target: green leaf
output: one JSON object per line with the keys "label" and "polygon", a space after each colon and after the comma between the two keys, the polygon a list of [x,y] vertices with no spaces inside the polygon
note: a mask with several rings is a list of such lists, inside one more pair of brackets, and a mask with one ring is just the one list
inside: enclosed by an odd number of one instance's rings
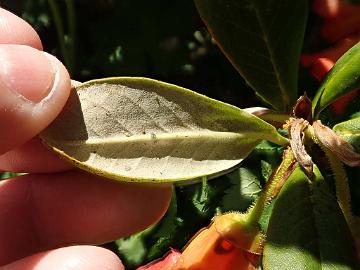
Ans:
{"label": "green leaf", "polygon": [[266,162],[265,160],[261,160],[261,172],[263,179],[268,180],[270,177],[273,171],[273,169],[270,163]]}
{"label": "green leaf", "polygon": [[122,238],[115,241],[120,256],[126,265],[126,269],[136,267],[155,258],[160,257],[163,253],[169,249],[169,242],[175,234],[178,226],[177,209],[177,199],[176,194],[174,191],[170,204],[166,213],[160,222],[140,232],[134,234],[128,237]]}
{"label": "green leaf", "polygon": [[275,197],[270,203],[266,205],[261,216],[259,221],[259,225],[261,229],[263,232],[267,232],[269,223],[271,216],[273,208],[277,198]]}
{"label": "green leaf", "polygon": [[225,177],[229,178],[232,185],[225,193],[226,193],[222,200],[222,204],[221,208],[223,212],[234,211],[245,211],[249,206],[258,196],[261,191],[261,186],[260,181],[256,175],[248,168],[242,167],[229,174]]}
{"label": "green leaf", "polygon": [[279,194],[274,206],[267,233],[267,238],[264,250],[263,265],[265,269],[277,270],[278,269],[284,270],[287,269],[298,270],[309,269],[313,270],[322,269],[359,269],[359,265],[353,240],[348,227],[334,195],[330,190],[317,167],[314,165],[314,172],[315,176],[312,183],[301,169],[298,166],[289,178]]}
{"label": "green leaf", "polygon": [[317,119],[321,111],[337,99],[356,89],[360,87],[360,42],[355,45],[349,50],[337,61],[324,80],[322,84],[318,90],[313,100],[313,117]]}
{"label": "green leaf", "polygon": [[178,216],[178,209],[177,198],[176,193],[173,187],[173,193],[171,201],[166,213],[162,220],[157,224],[155,232],[151,237],[152,239],[156,239],[156,242],[150,247],[148,251],[147,258],[153,258],[160,257],[164,251],[164,250],[168,250],[170,241],[172,240],[179,226],[181,225],[182,221]]}
{"label": "green leaf", "polygon": [[6,179],[17,176],[16,173],[8,172],[2,172],[4,173],[0,173],[0,179]]}
{"label": "green leaf", "polygon": [[261,98],[278,110],[287,111],[295,104],[297,97],[297,85],[299,60],[307,17],[307,0],[285,0],[281,1],[275,0],[240,0],[236,1],[230,0],[194,0],[202,18],[213,36],[225,54],[240,73]]}
{"label": "green leaf", "polygon": [[360,153],[360,115],[359,117],[343,122],[339,123],[333,127],[333,130],[344,139],[354,146],[358,153]]}
{"label": "green leaf", "polygon": [[26,173],[22,173],[8,172],[2,172],[4,173],[0,173],[0,180],[11,178],[23,175]]}
{"label": "green leaf", "polygon": [[183,88],[154,80],[143,78],[128,78],[124,77],[90,81],[77,87],[77,91],[73,91],[63,111],[57,118],[41,135],[41,139],[59,154],[81,168],[95,174],[122,181],[128,181],[166,183],[197,179],[206,176],[212,178],[230,171],[242,161],[263,138],[279,144],[287,144],[287,140],[278,133],[274,127],[260,119],[234,106],[217,101]]}
{"label": "green leaf", "polygon": [[[258,162],[262,160],[267,162],[267,163],[271,165],[272,169],[275,169],[280,163],[282,159],[283,147],[280,146],[272,143],[268,141],[263,141],[257,145],[251,155],[247,160],[252,159],[253,163],[258,163]],[[249,165],[254,169],[258,170],[259,172],[263,170],[263,166],[260,162],[260,167],[258,166],[252,167],[256,164]],[[264,175],[262,175],[263,181],[264,182],[268,180],[268,176]]]}
{"label": "green leaf", "polygon": [[147,250],[144,239],[147,234],[147,231],[143,231],[136,234],[130,236],[126,238],[122,238],[115,241],[116,246],[117,244],[119,254],[122,258],[123,263],[124,263],[129,267],[134,267],[140,265],[143,261],[146,255],[147,251]]}
{"label": "green leaf", "polygon": [[155,237],[158,238],[164,237],[168,237],[172,235],[176,229],[177,225],[177,220],[176,222],[177,216],[177,209],[178,211],[177,198],[176,193],[174,187],[173,190],[172,197],[170,203],[170,204],[167,210],[166,214],[162,219],[157,228],[157,232],[155,233]]}
{"label": "green leaf", "polygon": [[194,189],[194,193],[192,197],[192,201],[196,210],[197,214],[204,217],[209,216],[209,213],[210,215],[212,209],[211,205],[212,193],[214,192],[208,184],[206,177],[203,177],[201,184],[202,185],[197,185]]}

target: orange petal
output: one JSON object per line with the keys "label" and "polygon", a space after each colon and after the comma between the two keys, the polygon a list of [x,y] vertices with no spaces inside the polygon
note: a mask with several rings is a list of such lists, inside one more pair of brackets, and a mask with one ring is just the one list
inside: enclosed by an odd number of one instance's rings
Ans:
{"label": "orange petal", "polygon": [[360,32],[360,6],[352,9],[348,12],[342,16],[332,19],[326,20],[321,27],[321,35],[328,41],[333,43],[341,39],[346,37]]}
{"label": "orange petal", "polygon": [[314,0],[312,6],[315,13],[322,17],[327,18],[335,17],[339,14],[343,4],[342,1],[338,0]]}
{"label": "orange petal", "polygon": [[338,59],[347,51],[353,46],[360,40],[360,34],[354,35],[341,40],[336,45],[332,47],[313,54],[302,54],[300,60],[301,65],[306,68],[309,68],[312,76],[321,82],[325,76],[333,66]]}
{"label": "orange petal", "polygon": [[333,111],[338,115],[343,115],[347,106],[350,102],[356,98],[359,93],[359,89],[351,92],[350,92],[346,95],[338,99],[333,103],[330,105]]}
{"label": "orange petal", "polygon": [[308,55],[304,55],[302,56],[301,57],[301,64],[306,67],[310,69],[310,74],[319,81],[321,82],[326,75],[332,67],[333,67],[334,63],[331,59],[322,57]]}
{"label": "orange petal", "polygon": [[181,254],[180,252],[174,249],[171,249],[164,257],[158,260],[152,262],[144,266],[142,266],[139,268],[136,269],[138,270],[169,270],[175,265],[179,258],[180,258]]}
{"label": "orange petal", "polygon": [[330,42],[334,42],[339,40],[350,35],[360,32],[360,4],[350,4],[340,0],[315,0],[313,3],[313,8],[314,12],[324,19],[324,21],[321,27],[321,33],[324,38]]}
{"label": "orange petal", "polygon": [[260,255],[262,254],[262,248],[264,237],[258,227],[247,223],[247,214],[233,212],[231,213],[224,214],[215,218],[214,222],[214,226],[219,234],[225,239],[231,243],[236,247],[245,251]]}
{"label": "orange petal", "polygon": [[256,269],[259,258],[259,255],[252,255],[242,250],[237,248],[229,242],[223,239],[216,229],[213,223],[210,227],[201,231],[190,242],[184,250],[182,255],[173,268],[165,269],[168,270],[251,270]]}

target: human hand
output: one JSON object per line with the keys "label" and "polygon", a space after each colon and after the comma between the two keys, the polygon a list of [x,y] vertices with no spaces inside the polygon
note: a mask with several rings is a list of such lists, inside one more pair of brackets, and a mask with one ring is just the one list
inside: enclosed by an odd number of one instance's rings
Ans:
{"label": "human hand", "polygon": [[171,196],[171,187],[153,187],[108,181],[73,168],[50,152],[40,143],[36,136],[44,128],[53,121],[64,105],[68,97],[71,84],[70,78],[64,66],[54,57],[42,52],[42,44],[34,29],[24,21],[10,12],[0,8],[0,171],[21,171],[29,174],[0,182],[0,269],[5,270],[41,270],[72,269],[77,270],[124,269],[116,255],[105,249],[88,245],[104,243],[140,230],[157,221],[165,212]]}

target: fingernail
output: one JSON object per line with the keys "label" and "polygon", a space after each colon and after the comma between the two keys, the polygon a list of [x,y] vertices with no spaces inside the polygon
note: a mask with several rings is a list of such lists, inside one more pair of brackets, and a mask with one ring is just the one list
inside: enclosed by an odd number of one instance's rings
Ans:
{"label": "fingernail", "polygon": [[55,73],[52,65],[44,53],[36,49],[22,45],[0,45],[0,84],[1,88],[5,88],[22,96],[28,100],[35,102],[39,102],[48,95],[54,81]]}

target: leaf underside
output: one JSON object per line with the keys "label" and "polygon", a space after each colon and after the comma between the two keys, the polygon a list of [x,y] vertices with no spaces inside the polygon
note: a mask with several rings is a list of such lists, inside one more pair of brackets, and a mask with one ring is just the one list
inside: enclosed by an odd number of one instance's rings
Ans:
{"label": "leaf underside", "polygon": [[40,137],[61,155],[72,161],[78,166],[93,173],[115,179],[127,181],[172,182],[199,178],[203,176],[214,177],[227,172],[239,164],[263,138],[286,143],[286,139],[280,136],[273,127],[260,119],[235,107],[206,97],[176,86],[144,78],[112,78],[93,81],[80,85],[72,94],[62,113]]}
{"label": "leaf underside", "polygon": [[281,1],[275,0],[256,0],[252,1],[246,0],[235,1],[229,0],[194,0],[202,18],[212,35],[228,58],[248,83],[264,101],[270,104],[276,109],[282,111],[289,111],[296,101],[297,97],[297,79],[299,58],[301,50],[307,16],[307,1],[301,0],[285,0]]}
{"label": "leaf underside", "polygon": [[331,192],[316,166],[314,166],[315,180],[311,182],[304,172],[298,167],[289,178],[287,182],[282,189],[274,206],[267,233],[267,238],[264,250],[263,264],[265,269],[277,270],[278,269],[307,269],[311,270],[324,269],[359,269],[359,264],[356,253],[354,243],[349,230],[342,213],[337,203],[336,198]]}

